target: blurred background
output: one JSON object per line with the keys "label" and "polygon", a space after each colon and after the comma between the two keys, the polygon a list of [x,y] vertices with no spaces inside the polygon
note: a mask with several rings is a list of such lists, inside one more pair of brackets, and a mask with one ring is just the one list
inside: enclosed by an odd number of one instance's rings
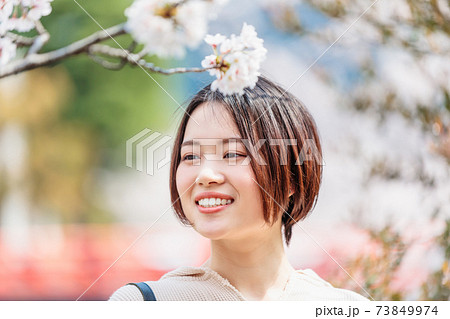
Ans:
{"label": "blurred background", "polygon": [[[360,18],[373,1],[327,0],[267,1],[230,1],[210,25],[209,33],[238,34],[244,22],[254,25],[268,50],[262,73],[287,88],[304,102],[316,119],[323,143],[325,167],[322,187],[317,206],[308,218],[295,228],[288,255],[295,268],[310,268],[337,287],[351,289],[367,296],[362,287],[376,300],[450,300],[450,10],[448,1],[380,0]],[[177,221],[170,207],[168,164],[151,175],[126,166],[126,141],[146,128],[173,137],[180,115],[180,109],[196,91],[213,80],[208,74],[189,74],[169,76],[152,75],[153,79],[138,68],[127,67],[117,72],[104,69],[83,55],[50,66],[0,79],[0,300],[75,300],[83,294],[80,300],[105,300],[119,287],[129,282],[156,280],[163,274],[180,266],[199,266],[209,257],[209,242]],[[61,0],[52,2],[53,12],[41,20],[52,36],[44,51],[59,49],[100,29],[72,0]],[[105,28],[125,21],[124,10],[131,5],[132,0],[79,0],[80,4]],[[197,66],[210,49],[206,44],[188,52],[184,60],[149,60],[163,67]],[[132,39],[126,34],[116,39],[127,47]],[[333,257],[354,279],[350,278],[329,256]],[[154,158],[164,158],[164,150],[158,150]],[[160,88],[156,80],[170,95]]]}

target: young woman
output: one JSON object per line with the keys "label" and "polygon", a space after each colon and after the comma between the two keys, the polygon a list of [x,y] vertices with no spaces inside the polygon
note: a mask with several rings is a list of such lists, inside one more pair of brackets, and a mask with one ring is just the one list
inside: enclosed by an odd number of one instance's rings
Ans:
{"label": "young woman", "polygon": [[196,94],[187,108],[176,135],[171,163],[170,183],[171,199],[176,213],[182,222],[193,227],[197,232],[211,240],[211,256],[201,267],[182,267],[166,274],[158,281],[126,285],[115,292],[109,300],[307,300],[368,300],[352,291],[334,288],[311,270],[295,270],[286,258],[283,241],[288,245],[291,238],[293,226],[308,215],[313,207],[318,195],[322,172],[321,148],[315,123],[310,114],[298,99],[267,79],[260,77],[254,89],[245,89],[245,94],[226,96],[212,91],[209,85]]}

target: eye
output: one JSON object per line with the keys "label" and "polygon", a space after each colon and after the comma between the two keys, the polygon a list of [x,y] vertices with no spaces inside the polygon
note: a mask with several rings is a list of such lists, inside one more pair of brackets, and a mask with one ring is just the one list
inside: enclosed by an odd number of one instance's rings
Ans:
{"label": "eye", "polygon": [[185,155],[182,159],[182,161],[191,161],[195,159],[198,159],[198,156],[193,154],[187,154],[189,155]]}
{"label": "eye", "polygon": [[228,152],[230,153],[225,154],[224,158],[236,158],[240,156],[247,156],[245,155],[244,155],[232,152]]}

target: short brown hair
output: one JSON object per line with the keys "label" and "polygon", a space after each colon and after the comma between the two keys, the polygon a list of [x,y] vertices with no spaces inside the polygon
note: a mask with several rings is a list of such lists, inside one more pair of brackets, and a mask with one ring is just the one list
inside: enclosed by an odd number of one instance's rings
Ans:
{"label": "short brown hair", "polygon": [[[183,141],[186,128],[190,116],[199,105],[206,103],[212,107],[218,104],[223,105],[235,121],[242,139],[246,139],[250,142],[247,148],[251,166],[255,174],[257,183],[265,188],[261,192],[265,222],[274,223],[282,212],[282,222],[286,244],[289,245],[292,234],[292,228],[295,223],[305,218],[315,205],[318,196],[322,175],[322,153],[316,125],[312,117],[302,102],[276,84],[261,75],[253,89],[246,88],[243,95],[225,95],[211,90],[211,85],[204,87],[193,97],[186,109],[177,132],[172,153],[170,172],[170,193],[175,212],[180,220],[185,224],[190,225],[183,211],[177,190],[176,177],[177,169],[180,163],[180,148]],[[301,161],[304,155],[304,148],[308,142],[312,142],[315,160]],[[274,146],[264,142],[259,150],[253,147],[261,139],[283,141]],[[283,142],[288,139],[297,141],[295,145]],[[259,165],[262,159],[267,165]],[[290,192],[294,192],[292,196],[288,196]],[[259,162],[255,159],[259,156]]]}

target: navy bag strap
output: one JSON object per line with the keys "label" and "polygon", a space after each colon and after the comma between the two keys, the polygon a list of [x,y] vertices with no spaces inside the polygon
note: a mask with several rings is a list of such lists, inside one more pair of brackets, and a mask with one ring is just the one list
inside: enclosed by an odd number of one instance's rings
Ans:
{"label": "navy bag strap", "polygon": [[133,285],[137,287],[143,295],[144,301],[156,301],[156,298],[151,288],[144,282],[140,282],[138,283],[130,283],[127,285]]}

